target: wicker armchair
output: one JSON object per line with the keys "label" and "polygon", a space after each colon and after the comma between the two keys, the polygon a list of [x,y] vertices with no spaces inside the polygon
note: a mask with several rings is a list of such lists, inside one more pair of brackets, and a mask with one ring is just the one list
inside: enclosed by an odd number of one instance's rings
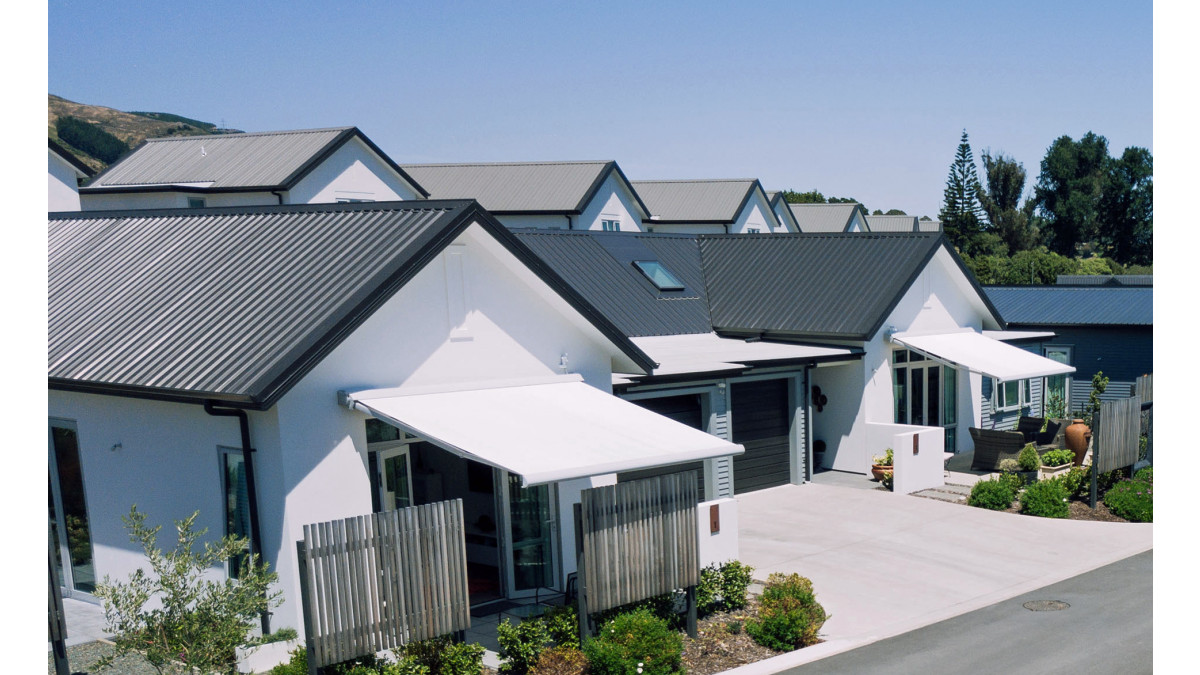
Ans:
{"label": "wicker armchair", "polygon": [[1005,459],[1016,459],[1026,444],[1024,437],[1019,431],[1003,431],[970,427],[969,432],[974,443],[974,453],[971,470],[998,471],[1000,462]]}

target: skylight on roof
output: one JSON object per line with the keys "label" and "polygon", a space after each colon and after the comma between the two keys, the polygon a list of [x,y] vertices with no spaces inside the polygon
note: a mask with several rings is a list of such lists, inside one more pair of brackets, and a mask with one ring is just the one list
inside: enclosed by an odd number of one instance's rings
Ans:
{"label": "skylight on roof", "polygon": [[661,291],[685,290],[682,282],[669,271],[658,261],[636,260],[632,263]]}

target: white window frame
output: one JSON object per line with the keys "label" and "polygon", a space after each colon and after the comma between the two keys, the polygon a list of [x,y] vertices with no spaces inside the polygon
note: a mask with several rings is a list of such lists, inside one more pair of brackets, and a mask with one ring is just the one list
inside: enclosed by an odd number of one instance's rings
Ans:
{"label": "white window frame", "polygon": [[[993,410],[1000,412],[1008,412],[1017,411],[1031,406],[1031,379],[1004,381],[993,379]],[[1009,405],[1004,402],[1008,399],[1005,394],[1007,386],[1018,385],[1018,402],[1014,405]]]}
{"label": "white window frame", "polygon": [[602,231],[618,232],[622,231],[621,224],[621,220],[620,216],[602,214],[600,222]]}

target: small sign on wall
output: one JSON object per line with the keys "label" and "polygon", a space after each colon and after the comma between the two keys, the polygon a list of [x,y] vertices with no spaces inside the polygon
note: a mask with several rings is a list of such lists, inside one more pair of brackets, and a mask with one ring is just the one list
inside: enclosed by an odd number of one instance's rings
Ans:
{"label": "small sign on wall", "polygon": [[919,452],[919,434],[913,434],[912,438],[913,440],[913,447],[912,449],[913,455],[917,455]]}
{"label": "small sign on wall", "polygon": [[709,506],[709,516],[710,534],[715,534],[720,532],[720,524],[719,505],[714,504]]}

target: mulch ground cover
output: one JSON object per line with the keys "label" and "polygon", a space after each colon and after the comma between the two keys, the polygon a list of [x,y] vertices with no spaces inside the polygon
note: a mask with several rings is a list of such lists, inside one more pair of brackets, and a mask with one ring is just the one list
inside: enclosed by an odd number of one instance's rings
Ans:
{"label": "mulch ground cover", "polygon": [[758,598],[752,595],[748,597],[747,607],[738,611],[716,613],[698,621],[696,639],[684,636],[683,666],[687,675],[709,675],[782,654],[754,642],[745,629],[745,621],[757,616]]}

